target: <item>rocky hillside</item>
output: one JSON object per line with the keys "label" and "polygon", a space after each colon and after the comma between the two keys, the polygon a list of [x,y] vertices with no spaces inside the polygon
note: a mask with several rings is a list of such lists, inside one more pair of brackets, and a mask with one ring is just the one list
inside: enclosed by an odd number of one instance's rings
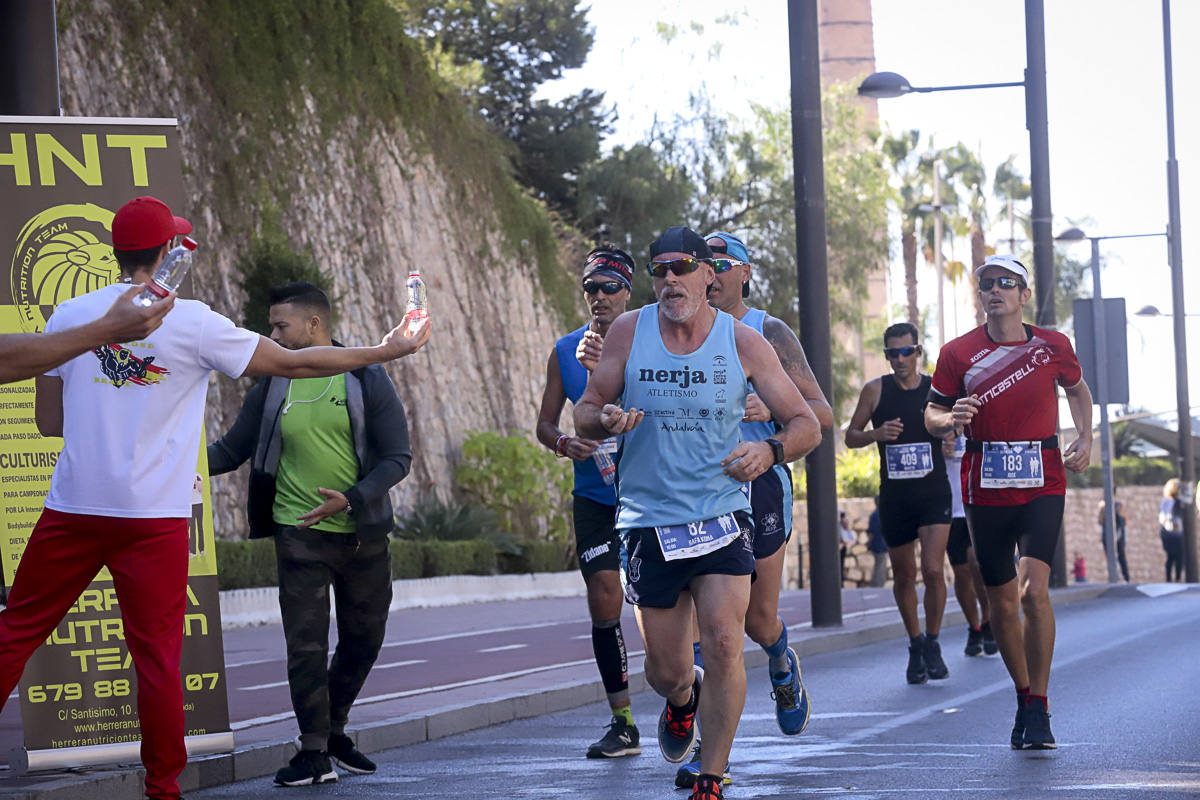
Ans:
{"label": "rocky hillside", "polygon": [[[240,323],[243,309],[234,265],[256,236],[273,226],[335,276],[336,336],[347,344],[371,344],[403,314],[405,274],[415,264],[427,278],[434,326],[432,340],[421,353],[388,367],[407,409],[415,456],[412,474],[394,494],[399,509],[430,492],[448,496],[461,441],[469,429],[532,430],[552,340],[583,318],[566,265],[579,262],[580,245],[511,181],[502,147],[465,111],[459,98],[430,72],[386,0],[234,0],[198,4],[144,0],[58,0],[63,113],[81,116],[177,117],[180,127],[187,206],[181,210],[204,236],[206,258],[196,277],[195,295]],[[218,535],[238,537],[244,530],[245,467],[238,475],[213,481]],[[209,441],[230,426],[249,383],[218,376],[211,382],[206,422]]]}

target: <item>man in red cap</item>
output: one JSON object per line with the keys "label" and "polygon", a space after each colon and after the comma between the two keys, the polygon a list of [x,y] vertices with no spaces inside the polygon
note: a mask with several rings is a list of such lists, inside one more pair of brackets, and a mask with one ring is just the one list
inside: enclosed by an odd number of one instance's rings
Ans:
{"label": "man in red cap", "polygon": [[[37,379],[36,419],[41,435],[64,437],[43,513],[33,531],[16,574],[0,624],[0,704],[9,696],[33,651],[48,635],[103,566],[111,572],[138,681],[138,706],[148,798],[178,798],[177,777],[186,762],[182,689],[179,671],[187,581],[188,521],[209,374],[324,377],[409,355],[429,340],[428,322],[401,324],[374,347],[318,347],[289,351],[267,338],[238,327],[197,300],[179,300],[159,328],[138,342],[109,343],[74,358]],[[129,202],[116,213],[112,227],[114,250],[125,281],[147,283],[177,235],[190,232],[191,225],[153,197],[141,197]],[[93,321],[127,290],[115,284],[61,303],[46,324],[50,334]]]}

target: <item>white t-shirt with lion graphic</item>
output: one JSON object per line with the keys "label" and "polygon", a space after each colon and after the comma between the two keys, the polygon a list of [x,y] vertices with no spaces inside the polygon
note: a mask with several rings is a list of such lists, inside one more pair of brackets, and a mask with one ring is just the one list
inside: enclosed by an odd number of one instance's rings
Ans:
{"label": "white t-shirt with lion graphic", "polygon": [[[112,344],[81,355],[46,373],[63,379],[64,447],[57,461],[45,507],[65,513],[137,518],[187,518],[192,514],[192,485],[195,478],[209,373],[216,370],[236,378],[244,372],[259,342],[260,335],[238,327],[200,301],[178,299],[160,327],[142,341]],[[60,303],[46,324],[46,332],[68,329],[101,317],[128,285],[118,283]]]}

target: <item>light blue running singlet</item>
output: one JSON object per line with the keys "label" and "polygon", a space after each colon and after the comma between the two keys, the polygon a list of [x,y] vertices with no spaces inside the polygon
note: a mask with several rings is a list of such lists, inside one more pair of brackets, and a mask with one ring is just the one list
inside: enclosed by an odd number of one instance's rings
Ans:
{"label": "light blue running singlet", "polygon": [[672,354],[663,346],[656,303],[641,308],[625,371],[624,408],[636,408],[646,413],[641,423],[624,437],[619,466],[617,529],[675,525],[710,519],[738,510],[751,508],[740,483],[726,475],[720,463],[741,440],[740,429],[748,386],[736,349],[733,317],[720,310],[705,341],[696,351],[685,355]]}

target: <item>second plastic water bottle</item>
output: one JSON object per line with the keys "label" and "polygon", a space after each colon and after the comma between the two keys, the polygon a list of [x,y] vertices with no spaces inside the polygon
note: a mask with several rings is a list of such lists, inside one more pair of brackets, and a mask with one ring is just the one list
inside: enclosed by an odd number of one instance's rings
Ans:
{"label": "second plastic water bottle", "polygon": [[615,482],[616,470],[616,466],[612,457],[602,444],[593,453],[593,459],[600,473],[603,480],[606,485],[611,485]]}
{"label": "second plastic water bottle", "polygon": [[[425,285],[418,271],[413,270],[409,273],[406,285],[408,299],[405,318],[415,324],[428,317],[427,294]],[[405,335],[410,336],[414,335],[413,325],[411,325]]]}
{"label": "second plastic water bottle", "polygon": [[197,247],[196,241],[185,235],[179,245],[172,249],[165,257],[151,279],[137,296],[135,302],[143,306],[149,306],[156,301],[166,298],[169,293],[178,289],[191,266],[193,253]]}

